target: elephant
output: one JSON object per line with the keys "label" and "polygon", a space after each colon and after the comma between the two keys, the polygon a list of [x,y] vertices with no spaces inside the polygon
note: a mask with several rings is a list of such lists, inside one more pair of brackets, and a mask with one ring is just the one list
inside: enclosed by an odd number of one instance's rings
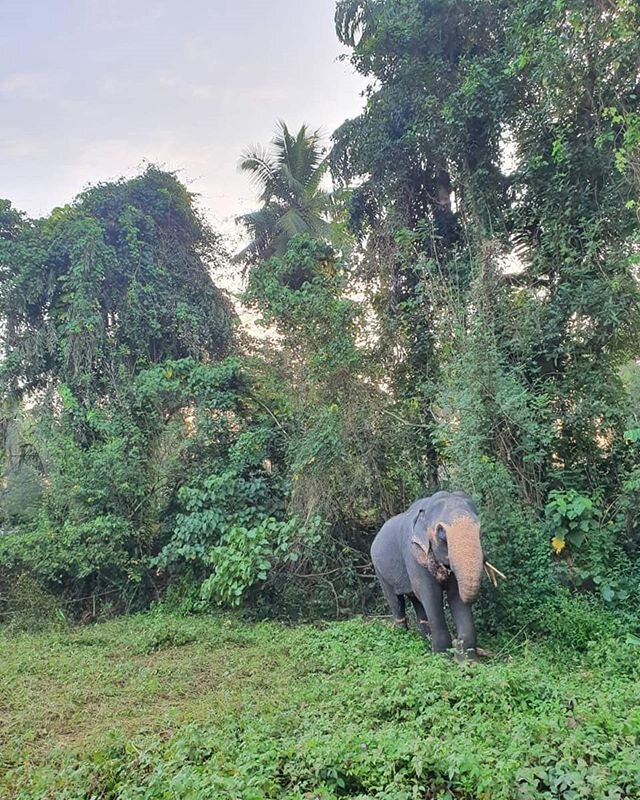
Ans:
{"label": "elephant", "polygon": [[448,651],[453,645],[445,619],[443,607],[443,590],[447,592],[448,602],[457,631],[456,660],[477,660],[476,637],[471,607],[478,595],[485,561],[480,539],[480,523],[477,511],[470,497],[462,491],[439,491],[431,496],[415,501],[408,510],[386,521],[371,544],[371,556],[376,574],[397,626],[406,628],[405,603],[407,596],[413,604],[421,634],[427,639],[431,636],[432,651],[436,653]]}

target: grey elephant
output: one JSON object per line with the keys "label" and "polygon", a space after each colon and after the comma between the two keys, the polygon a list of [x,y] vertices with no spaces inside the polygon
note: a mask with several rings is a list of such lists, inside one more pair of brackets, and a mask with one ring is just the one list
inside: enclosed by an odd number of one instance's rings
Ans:
{"label": "grey elephant", "polygon": [[421,633],[428,639],[430,629],[433,652],[443,652],[452,648],[452,641],[445,619],[443,605],[443,592],[447,591],[448,601],[457,632],[456,656],[458,660],[477,658],[476,637],[471,607],[478,595],[484,564],[484,557],[480,539],[480,520],[471,498],[463,492],[440,491],[429,497],[418,500],[406,511],[389,519],[378,532],[370,549],[375,571],[391,610],[396,625],[406,627],[405,602],[407,596],[413,604]]}

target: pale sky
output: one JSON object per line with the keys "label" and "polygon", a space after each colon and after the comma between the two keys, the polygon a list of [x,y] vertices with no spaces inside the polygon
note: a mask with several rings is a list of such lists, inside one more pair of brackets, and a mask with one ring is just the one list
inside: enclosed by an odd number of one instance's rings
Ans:
{"label": "pale sky", "polygon": [[215,226],[231,232],[233,216],[257,206],[253,186],[236,168],[242,151],[252,144],[266,144],[273,134],[275,121],[282,117],[292,129],[304,122],[329,133],[346,118],[355,116],[361,108],[364,83],[347,62],[336,60],[342,51],[332,26],[335,0],[79,0],[0,0],[0,195],[33,217],[68,202],[89,183],[136,174],[148,160],[177,172],[191,190],[201,195],[200,203]]}

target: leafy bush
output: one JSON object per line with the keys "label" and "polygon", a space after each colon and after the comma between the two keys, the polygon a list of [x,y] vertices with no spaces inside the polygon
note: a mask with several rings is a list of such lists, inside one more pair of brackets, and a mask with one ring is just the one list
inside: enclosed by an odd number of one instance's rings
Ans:
{"label": "leafy bush", "polygon": [[50,631],[65,625],[66,621],[65,609],[61,599],[45,589],[33,576],[30,572],[18,572],[11,574],[11,580],[4,579],[0,584],[0,623],[9,634],[39,631]]}
{"label": "leafy bush", "polygon": [[581,494],[572,489],[564,492],[554,490],[549,493],[545,513],[548,524],[553,535],[552,544],[555,553],[561,553],[567,545],[578,551],[591,532],[597,527],[598,517],[597,501],[590,497]]}
{"label": "leafy bush", "polygon": [[289,563],[296,563],[300,558],[300,552],[315,546],[320,539],[318,528],[319,518],[313,526],[303,526],[295,517],[283,522],[266,516],[258,525],[250,529],[237,526],[230,527],[222,537],[219,544],[210,551],[209,561],[215,572],[204,581],[201,592],[204,599],[216,599],[219,603],[234,606],[239,605],[246,594],[260,582],[265,582],[274,567],[284,568]]}
{"label": "leafy bush", "polygon": [[614,634],[623,635],[631,620],[604,610],[593,596],[571,596],[567,590],[559,590],[550,595],[541,607],[536,626],[539,633],[554,647],[571,652],[583,652]]}
{"label": "leafy bush", "polygon": [[256,431],[247,431],[238,437],[228,453],[227,467],[220,474],[212,474],[196,484],[182,487],[177,495],[180,506],[172,536],[154,562],[162,569],[187,570],[201,583],[200,593],[203,600],[234,606],[240,605],[250,591],[266,581],[274,568],[286,571],[286,565],[297,563],[304,551],[317,545],[323,525],[319,517],[302,524],[295,516],[284,519],[284,488],[281,478],[264,468],[266,439]]}

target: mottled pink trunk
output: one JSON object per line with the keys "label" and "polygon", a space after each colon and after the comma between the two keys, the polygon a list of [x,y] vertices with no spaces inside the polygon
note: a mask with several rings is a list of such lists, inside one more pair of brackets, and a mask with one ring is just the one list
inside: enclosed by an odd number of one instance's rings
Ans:
{"label": "mottled pink trunk", "polygon": [[483,569],[484,558],[480,540],[480,525],[468,517],[461,517],[446,527],[449,561],[457,580],[460,596],[465,605],[473,603],[478,596]]}

